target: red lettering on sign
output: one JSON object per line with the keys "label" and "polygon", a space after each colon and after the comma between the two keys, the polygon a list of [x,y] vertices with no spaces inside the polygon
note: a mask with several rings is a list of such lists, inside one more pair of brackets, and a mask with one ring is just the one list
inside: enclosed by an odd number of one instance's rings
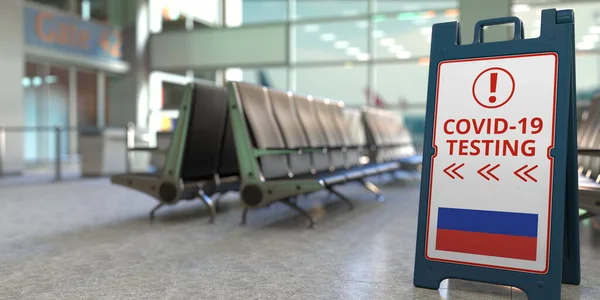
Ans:
{"label": "red lettering on sign", "polygon": [[510,129],[509,124],[507,120],[503,118],[497,118],[493,119],[489,118],[483,119],[459,119],[458,121],[454,119],[448,119],[444,124],[444,132],[449,135],[456,133],[463,135],[472,132],[476,134],[502,134],[506,132]]}
{"label": "red lettering on sign", "polygon": [[449,135],[454,133],[455,132],[451,132],[448,128],[448,126],[450,123],[454,123],[456,121],[453,119],[448,119],[444,124],[444,132]]}
{"label": "red lettering on sign", "polygon": [[100,44],[105,53],[106,53],[114,57],[121,57],[121,50],[122,40],[120,36],[116,30],[112,32],[112,36],[114,37],[115,41],[111,43],[110,36],[111,32],[107,30],[105,30],[102,34],[100,38]]}
{"label": "red lettering on sign", "polygon": [[52,43],[53,42],[53,38],[51,34],[49,33],[44,32],[44,27],[43,29],[44,21],[49,20],[53,18],[52,14],[48,12],[40,12],[36,18],[36,32],[39,38],[43,41],[48,43]]}
{"label": "red lettering on sign", "polygon": [[534,140],[527,140],[523,141],[517,140],[509,140],[493,139],[481,140],[475,139],[473,140],[464,139],[460,140],[448,140],[446,141],[449,147],[449,155],[468,156],[476,156],[482,154],[486,156],[526,156],[528,157],[535,156],[536,150]]}
{"label": "red lettering on sign", "polygon": [[[494,134],[502,134],[506,132],[508,128],[508,123],[506,119],[498,118],[496,118],[494,124]],[[501,129],[499,129],[502,124],[503,128]]]}
{"label": "red lettering on sign", "polygon": [[63,21],[55,19],[53,14],[49,12],[45,12],[41,11],[36,17],[35,26],[35,31],[39,39],[44,42],[50,44],[55,44],[77,48],[81,50],[90,50],[90,42],[91,34],[89,30],[85,28],[80,28],[77,24],[73,24]]}
{"label": "red lettering on sign", "polygon": [[[449,154],[463,156],[476,156],[482,154],[486,156],[517,156],[521,155],[529,157],[534,156],[536,152],[535,144],[535,140],[526,140],[522,141],[518,140],[488,139],[454,139],[446,141],[449,147]],[[507,120],[503,118],[485,118],[483,119],[449,119],[444,122],[443,129],[446,134],[451,135],[481,134],[494,135],[501,135],[507,132],[521,130],[516,125],[511,126]],[[530,121],[525,118],[518,121],[524,132],[528,124],[531,128],[531,134],[539,134],[542,130],[543,124],[540,118],[536,117]]]}

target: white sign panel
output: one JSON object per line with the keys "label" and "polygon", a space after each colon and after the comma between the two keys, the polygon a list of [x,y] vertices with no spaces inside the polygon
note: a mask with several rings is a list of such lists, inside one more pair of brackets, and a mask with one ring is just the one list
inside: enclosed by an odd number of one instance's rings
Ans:
{"label": "white sign panel", "polygon": [[558,56],[554,53],[537,54],[445,61],[439,64],[433,140],[435,151],[431,164],[430,193],[425,256],[431,260],[536,273],[546,273],[548,269],[553,160],[550,155],[554,140],[554,123]]}

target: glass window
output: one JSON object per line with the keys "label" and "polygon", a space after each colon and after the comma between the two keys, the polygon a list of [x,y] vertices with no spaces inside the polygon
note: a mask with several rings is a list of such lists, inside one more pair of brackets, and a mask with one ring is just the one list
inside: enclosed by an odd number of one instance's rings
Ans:
{"label": "glass window", "polygon": [[390,58],[407,59],[413,57],[423,57],[429,56],[431,39],[432,25],[436,23],[454,21],[458,19],[457,15],[453,13],[438,13],[434,11],[427,11],[423,12],[399,13],[393,16],[383,15],[377,15],[373,16],[374,30],[372,35],[374,40],[373,45],[375,56],[377,58]]}
{"label": "glass window", "polygon": [[[150,10],[150,32],[157,33],[162,31],[177,30],[188,30],[202,28],[212,28],[222,24],[222,17],[220,0],[149,0]],[[123,6],[128,1],[121,1]]]}
{"label": "glass window", "polygon": [[32,2],[39,3],[45,5],[51,6],[62,10],[69,10],[69,0],[29,0]]}
{"label": "glass window", "polygon": [[[27,62],[25,66],[25,76],[22,81],[24,89],[24,104],[25,126],[39,128],[36,130],[25,132],[24,140],[25,146],[24,159],[28,162],[35,162],[46,161],[56,156],[56,137],[53,131],[38,129],[56,126],[66,127],[69,125],[68,118],[69,82],[68,70],[63,68]],[[61,137],[61,154],[66,154],[68,142],[67,136],[65,132]]]}
{"label": "glass window", "polygon": [[295,46],[295,62],[314,62],[321,61],[368,60],[369,56],[367,46],[368,37],[367,33],[368,21],[364,20],[320,23],[314,24],[299,24],[292,27],[295,32]]}
{"label": "glass window", "polygon": [[577,91],[595,90],[599,90],[599,85],[600,79],[598,75],[600,64],[600,56],[596,54],[587,54],[581,53],[576,55],[576,71],[577,87]]}
{"label": "glass window", "polygon": [[215,70],[200,70],[198,71],[194,71],[193,74],[195,78],[200,79],[204,81],[209,81],[214,83],[216,81],[217,71]]}
{"label": "glass window", "polygon": [[296,73],[296,92],[317,97],[329,98],[333,100],[342,101],[349,105],[362,105],[366,104],[367,87],[368,87],[367,69],[366,65],[355,65],[349,64],[346,66],[322,67],[298,67]]}
{"label": "glass window", "polygon": [[539,5],[515,4],[512,8],[514,15],[522,19],[524,25],[525,37],[528,38],[536,37],[540,35],[541,10],[550,8],[563,9],[573,9],[575,13],[576,17],[577,26],[575,26],[575,39],[577,50],[584,51],[600,48],[600,19],[597,12],[600,8],[600,3],[571,3],[567,6],[553,5],[549,4]]}
{"label": "glass window", "polygon": [[532,38],[540,36],[541,10],[549,8],[564,9],[573,9],[575,13],[576,17],[577,26],[575,26],[575,41],[577,50],[576,57],[577,90],[579,94],[598,90],[598,83],[600,79],[598,73],[600,65],[600,57],[595,53],[600,47],[600,26],[598,25],[600,20],[596,12],[600,9],[600,3],[571,3],[567,6],[555,5],[546,3],[542,5],[514,4],[512,8],[513,14],[521,19],[524,25],[525,38]]}
{"label": "glass window", "polygon": [[78,10],[81,14],[83,19],[88,20],[92,19],[93,20],[103,22],[108,22],[107,7],[107,0],[81,0],[77,2],[79,6]]}
{"label": "glass window", "polygon": [[431,1],[415,0],[392,1],[388,0],[373,0],[375,7],[374,11],[379,12],[398,12],[403,11],[410,12],[428,10],[439,10],[458,7],[458,0],[429,0]]}
{"label": "glass window", "polygon": [[424,135],[424,127],[426,108],[429,67],[425,60],[421,63],[378,64],[374,66],[375,82],[371,96],[371,104],[395,111],[402,115],[405,119],[406,125],[410,131],[416,148],[421,152]]}
{"label": "glass window", "polygon": [[368,0],[355,0],[351,1],[345,0],[322,0],[316,1],[296,0],[292,0],[291,6],[295,8],[295,16],[292,18],[299,19],[331,17],[349,16],[360,15],[364,15],[368,13]]}
{"label": "glass window", "polygon": [[410,132],[413,144],[417,152],[422,152],[423,150],[425,127],[425,110],[414,110],[409,108],[405,109],[399,109],[395,108],[390,110],[398,114],[403,117],[406,127]]}
{"label": "glass window", "polygon": [[411,113],[424,115],[427,98],[428,76],[429,69],[427,63],[403,63],[399,64],[381,64],[375,65],[374,74],[375,72],[375,83],[372,97],[378,96],[380,105],[387,108],[401,108],[407,110]]}
{"label": "glass window", "polygon": [[162,104],[161,109],[166,110],[178,110],[184,97],[186,89],[186,85],[182,85],[163,81],[162,84]]}
{"label": "glass window", "polygon": [[288,1],[280,0],[226,0],[225,7],[226,21],[226,25],[230,27],[239,26],[243,24],[280,22],[288,20]]}

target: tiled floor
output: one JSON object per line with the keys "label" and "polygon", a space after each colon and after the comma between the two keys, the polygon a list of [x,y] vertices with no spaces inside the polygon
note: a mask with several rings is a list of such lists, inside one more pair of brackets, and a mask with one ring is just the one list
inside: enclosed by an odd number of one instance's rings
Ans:
{"label": "tiled floor", "polygon": [[[317,228],[308,230],[305,221],[281,205],[249,213],[249,225],[238,226],[241,210],[234,205],[219,215],[215,224],[208,225],[201,202],[188,202],[159,211],[153,225],[148,221],[147,213],[156,202],[141,194],[110,185],[107,180],[90,180],[31,186],[16,186],[0,188],[0,299],[306,299],[527,299],[521,291],[507,287],[453,280],[443,282],[439,291],[414,288],[412,284],[418,187],[416,183],[393,183],[381,186],[387,196],[385,203],[376,202],[362,188],[350,186],[341,190],[354,199],[355,209],[349,212],[344,204],[319,193],[302,203],[320,218]],[[581,286],[563,286],[563,299],[600,299],[600,234],[592,229],[592,221],[582,223],[582,258],[583,280]]]}

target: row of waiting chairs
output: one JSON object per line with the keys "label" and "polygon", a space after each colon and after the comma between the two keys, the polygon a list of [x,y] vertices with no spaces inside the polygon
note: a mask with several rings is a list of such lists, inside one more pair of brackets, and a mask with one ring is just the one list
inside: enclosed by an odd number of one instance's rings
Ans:
{"label": "row of waiting chairs", "polygon": [[579,207],[587,211],[586,213],[580,216],[580,220],[586,219],[600,214],[600,96],[597,96],[592,99],[588,108],[581,114],[577,133],[578,145],[578,150],[579,178],[578,182],[579,188]]}
{"label": "row of waiting chairs", "polygon": [[[297,196],[322,190],[328,190],[352,206],[350,200],[336,190],[334,186],[356,181],[382,199],[379,189],[366,178],[385,173],[393,174],[400,169],[420,171],[421,157],[415,153],[410,136],[399,116],[385,110],[373,108],[356,109],[344,107],[343,103],[285,92],[242,82],[230,82],[226,88],[196,84],[189,85],[181,105],[180,114],[163,167],[155,173],[114,175],[111,179],[113,183],[129,187],[153,196],[159,203],[151,212],[151,218],[157,209],[166,204],[174,204],[181,200],[201,199],[209,208],[212,222],[218,209],[218,198],[229,191],[238,191],[245,207],[242,219],[245,224],[248,209],[266,206],[276,202],[284,203],[308,218],[312,227],[314,220],[292,200]],[[134,148],[129,151],[159,151],[154,148]]]}

